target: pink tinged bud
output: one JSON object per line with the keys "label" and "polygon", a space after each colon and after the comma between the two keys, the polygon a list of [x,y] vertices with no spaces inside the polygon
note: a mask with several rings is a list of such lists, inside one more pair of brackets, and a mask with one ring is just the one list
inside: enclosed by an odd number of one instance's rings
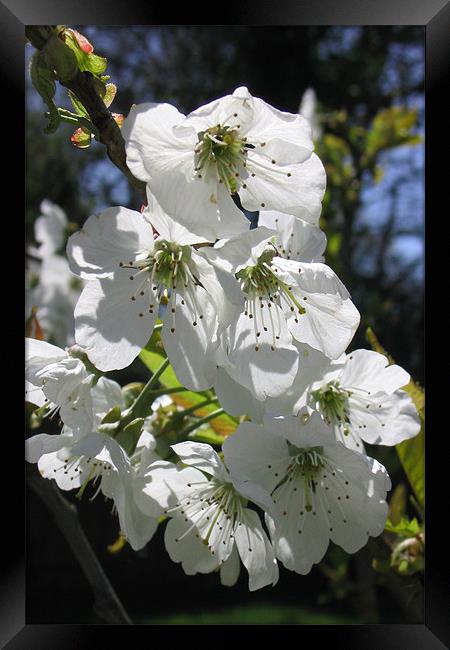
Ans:
{"label": "pink tinged bud", "polygon": [[90,146],[93,136],[91,132],[81,127],[74,132],[70,138],[72,144],[78,148],[86,148]]}
{"label": "pink tinged bud", "polygon": [[115,121],[119,127],[122,127],[124,120],[125,119],[123,114],[113,113],[112,112],[112,116]]}
{"label": "pink tinged bud", "polygon": [[70,32],[77,42],[77,43],[81,50],[87,54],[93,53],[94,49],[92,45],[87,38],[75,30],[70,28],[65,31]]}

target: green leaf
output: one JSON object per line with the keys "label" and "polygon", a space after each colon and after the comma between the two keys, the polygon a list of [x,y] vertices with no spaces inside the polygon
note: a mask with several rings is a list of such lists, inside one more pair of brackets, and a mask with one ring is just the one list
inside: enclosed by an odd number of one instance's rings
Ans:
{"label": "green leaf", "polygon": [[394,524],[388,519],[385,526],[385,531],[393,533],[401,537],[406,538],[413,537],[421,532],[421,527],[419,523],[415,517],[411,521],[406,517],[402,517],[400,521],[396,524]]}
{"label": "green leaf", "polygon": [[425,471],[424,448],[424,436],[425,427],[423,418],[421,416],[421,432],[415,437],[396,445],[397,452],[401,462],[412,488],[421,507],[425,508]]}
{"label": "green leaf", "polygon": [[79,115],[87,118],[90,119],[87,111],[84,107],[84,106],[76,96],[69,90],[68,92],[70,100],[74,107],[76,111]]}
{"label": "green leaf", "polygon": [[58,128],[60,121],[60,117],[53,99],[56,90],[56,86],[53,73],[49,68],[42,52],[35,52],[30,61],[30,75],[33,85],[48,107],[49,111],[47,115],[49,119],[49,123],[44,130],[45,133],[53,133]]}
{"label": "green leaf", "polygon": [[107,83],[106,86],[105,93],[103,97],[103,100],[107,108],[108,107],[109,107],[113,101],[115,97],[117,90],[117,89],[116,85],[112,83]]}
{"label": "green leaf", "polygon": [[367,136],[367,146],[365,154],[365,159],[363,164],[368,164],[368,160],[373,158],[379,151],[403,145],[414,145],[421,141],[421,137],[410,132],[417,122],[417,109],[410,110],[404,107],[395,106],[380,111],[374,118],[370,129]]}
{"label": "green leaf", "polygon": [[95,76],[100,78],[106,69],[107,65],[107,59],[99,56],[93,53],[87,53],[82,50],[76,38],[71,34],[66,32],[66,38],[65,42],[75,55],[77,61],[78,67],[80,71],[86,71],[90,72]]}
{"label": "green leaf", "polygon": [[224,438],[222,435],[217,434],[211,426],[206,427],[208,428],[200,428],[188,434],[188,439],[193,441],[205,443],[213,445],[220,446],[223,444]]}
{"label": "green leaf", "polygon": [[73,52],[59,37],[55,32],[47,41],[41,51],[50,69],[54,70],[59,80],[64,83],[73,79],[77,72],[77,59]]}
{"label": "green leaf", "polygon": [[[144,347],[140,354],[139,358],[149,370],[153,373],[159,368],[165,357]],[[162,374],[159,379],[159,383],[166,388],[180,387],[181,385],[176,376],[171,366],[169,365]]]}
{"label": "green leaf", "polygon": [[[417,383],[412,380],[403,388],[411,397],[419,414],[421,423],[421,429],[418,435],[413,438],[404,441],[396,446],[397,453],[419,504],[423,509],[425,506],[425,460],[424,447],[425,425],[425,398],[424,389]],[[371,327],[366,329],[366,337],[374,350],[384,355],[389,361],[390,366],[395,363],[394,359],[386,352],[379,342]]]}
{"label": "green leaf", "polygon": [[402,483],[395,487],[390,499],[389,504],[389,518],[391,522],[395,525],[399,523],[404,515],[406,510],[407,500],[406,486]]}
{"label": "green leaf", "polygon": [[342,233],[334,233],[328,238],[327,253],[332,257],[336,257],[339,253],[341,247],[342,239]]}

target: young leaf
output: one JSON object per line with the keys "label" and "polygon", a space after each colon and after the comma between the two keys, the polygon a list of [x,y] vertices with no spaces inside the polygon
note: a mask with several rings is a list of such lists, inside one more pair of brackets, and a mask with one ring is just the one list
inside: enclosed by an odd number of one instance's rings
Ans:
{"label": "young leaf", "polygon": [[406,517],[402,517],[400,521],[396,524],[394,524],[388,519],[385,526],[385,531],[393,533],[401,537],[406,538],[413,537],[421,532],[421,528],[416,518],[410,520]]}
{"label": "young leaf", "polygon": [[44,130],[45,133],[53,133],[58,128],[60,121],[60,117],[53,99],[56,89],[56,87],[53,73],[49,68],[42,52],[35,52],[30,61],[30,74],[33,85],[48,107],[49,111],[47,115],[49,119],[48,125]]}
{"label": "young leaf", "polygon": [[[418,435],[413,438],[404,441],[396,446],[397,453],[420,506],[424,509],[425,503],[425,467],[424,448],[425,420],[424,405],[425,401],[424,390],[420,385],[412,380],[403,388],[411,397],[419,414],[421,423],[421,429]],[[394,359],[386,352],[379,342],[371,327],[366,329],[366,337],[373,349],[382,354],[388,359],[390,365],[395,363]]]}

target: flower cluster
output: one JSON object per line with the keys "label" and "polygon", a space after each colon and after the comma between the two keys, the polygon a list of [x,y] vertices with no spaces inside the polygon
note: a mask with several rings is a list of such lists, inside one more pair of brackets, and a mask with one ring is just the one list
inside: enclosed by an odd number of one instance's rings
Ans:
{"label": "flower cluster", "polygon": [[[27,339],[27,396],[42,417],[58,412],[64,427],[59,435],[38,434],[27,440],[27,459],[63,490],[77,489],[82,495],[89,483],[114,503],[122,534],[136,551],[144,546],[164,519],[167,554],[189,574],[219,571],[222,585],[236,584],[242,562],[249,575],[250,591],[278,582],[278,564],[303,575],[322,559],[331,540],[352,554],[384,530],[390,481],[385,468],[365,453],[364,443],[394,445],[419,433],[419,415],[404,388],[409,374],[373,350],[346,352],[361,319],[346,287],[323,259],[327,239],[318,224],[326,182],[324,167],[313,150],[312,130],[303,116],[279,111],[241,88],[184,116],[171,105],[150,103],[133,106],[122,127],[131,173],[147,184],[147,205],[140,211],[115,206],[89,217],[82,228],[68,239],[67,252],[71,272],[85,284],[74,310],[76,344],[64,350],[48,342]],[[159,402],[158,379],[170,363],[182,390],[203,391],[206,406],[219,401],[223,410],[236,418],[236,430],[224,440],[221,451],[192,438],[192,416],[200,403],[182,411]],[[167,359],[136,398],[126,403],[125,390],[102,374],[130,366],[157,330]],[[253,229],[240,207],[259,212],[258,226]],[[210,411],[196,426],[213,419]]]}

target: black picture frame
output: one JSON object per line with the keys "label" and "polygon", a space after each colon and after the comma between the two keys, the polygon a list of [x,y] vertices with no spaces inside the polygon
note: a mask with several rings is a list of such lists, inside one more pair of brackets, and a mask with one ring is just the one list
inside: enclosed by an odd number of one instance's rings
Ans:
{"label": "black picture frame", "polygon": [[[3,102],[8,108],[8,128],[4,132],[4,145],[15,163],[10,165],[11,181],[16,180],[23,150],[24,76],[24,26],[34,24],[181,24],[183,18],[193,24],[302,25],[422,25],[426,29],[426,213],[427,217],[426,270],[440,253],[445,259],[445,250],[439,251],[440,242],[430,231],[442,227],[433,218],[446,219],[446,168],[437,159],[448,138],[448,114],[445,92],[448,87],[450,62],[450,3],[445,0],[349,0],[339,2],[327,0],[248,0],[238,6],[227,2],[214,18],[211,11],[191,4],[170,13],[159,5],[154,9],[138,1],[48,0],[2,0],[0,4],[0,65],[4,73]],[[442,403],[437,387],[428,381],[428,436],[426,442],[427,480],[427,559],[425,589],[425,624],[419,625],[304,626],[298,643],[332,643],[334,647],[385,650],[415,649],[432,650],[450,647],[448,546],[443,509],[447,503],[446,495],[447,457],[442,451],[440,437],[449,436],[446,430],[434,430]],[[14,512],[19,512],[19,523],[6,526],[8,542],[7,564],[3,568],[0,601],[0,646],[13,650],[32,648],[38,650],[105,647],[112,635],[116,643],[131,643],[136,634],[148,634],[148,643],[155,643],[154,632],[144,628],[121,626],[27,625],[25,611],[25,562],[24,517],[20,515],[20,509],[25,500],[22,439],[20,435],[21,422],[15,423],[14,432],[4,443],[11,447],[4,452],[13,469],[3,501],[4,517],[10,523]],[[21,331],[10,328],[8,341],[17,336],[17,349],[21,349]],[[20,213],[20,202],[13,196],[13,210]],[[233,631],[224,630],[223,640],[232,639]],[[431,371],[427,361],[426,377],[430,380]],[[427,307],[428,325],[434,324]],[[11,304],[18,305],[17,297]],[[436,214],[434,206],[440,206]]]}

